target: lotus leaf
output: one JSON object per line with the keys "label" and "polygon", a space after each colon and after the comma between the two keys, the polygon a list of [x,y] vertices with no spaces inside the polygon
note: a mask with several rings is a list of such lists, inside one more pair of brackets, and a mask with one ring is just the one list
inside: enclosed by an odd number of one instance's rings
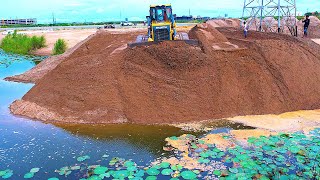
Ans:
{"label": "lotus leaf", "polygon": [[27,172],[24,176],[25,179],[30,179],[34,177],[34,173],[30,172],[28,174]]}
{"label": "lotus leaf", "polygon": [[197,176],[194,172],[190,171],[183,171],[181,174],[182,178],[189,180],[192,179],[196,179]]}
{"label": "lotus leaf", "polygon": [[161,172],[162,175],[171,175],[173,172],[173,170],[171,169],[163,169]]}
{"label": "lotus leaf", "polygon": [[158,169],[154,168],[150,168],[146,171],[150,176],[154,176],[159,174],[160,172]]}
{"label": "lotus leaf", "polygon": [[106,171],[108,171],[108,168],[103,166],[100,166],[94,169],[94,174],[101,175],[101,174],[105,174]]}

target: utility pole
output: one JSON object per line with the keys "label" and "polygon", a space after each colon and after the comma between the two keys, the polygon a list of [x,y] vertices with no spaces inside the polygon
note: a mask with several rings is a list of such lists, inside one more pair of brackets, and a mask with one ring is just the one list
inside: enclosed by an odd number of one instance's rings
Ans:
{"label": "utility pole", "polygon": [[278,33],[280,33],[281,25],[281,19],[279,18],[281,14],[280,15],[280,11],[281,5],[280,7],[281,0],[278,0]]}
{"label": "utility pole", "polygon": [[52,21],[53,27],[55,24],[55,17],[53,11],[52,13]]}
{"label": "utility pole", "polygon": [[262,22],[263,18],[262,20],[263,16],[264,5],[264,1],[262,0],[261,0],[260,13],[260,18],[259,31],[262,31]]}
{"label": "utility pole", "polygon": [[[297,34],[297,22],[296,17],[297,15],[296,0],[244,0],[244,4],[243,11],[242,20],[247,19],[248,29],[254,23],[255,23],[257,30],[260,31],[281,32],[282,29],[287,28],[293,36]],[[260,21],[259,25],[255,22],[257,17]],[[275,17],[277,18],[277,22],[275,21]],[[262,28],[262,24],[265,28]],[[267,17],[268,19],[263,19]],[[268,22],[269,18],[270,22]]]}

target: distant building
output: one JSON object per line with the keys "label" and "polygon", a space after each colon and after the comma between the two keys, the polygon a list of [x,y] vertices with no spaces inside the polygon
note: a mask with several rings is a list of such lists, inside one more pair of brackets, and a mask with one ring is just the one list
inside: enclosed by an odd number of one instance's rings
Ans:
{"label": "distant building", "polygon": [[196,20],[201,20],[206,21],[212,19],[209,17],[205,17],[197,16]]}
{"label": "distant building", "polygon": [[176,16],[175,19],[177,21],[190,21],[194,20],[192,16]]}
{"label": "distant building", "polygon": [[23,25],[33,25],[37,24],[37,19],[35,18],[31,18],[33,19],[4,19],[0,20],[0,25],[18,25],[16,24]]}

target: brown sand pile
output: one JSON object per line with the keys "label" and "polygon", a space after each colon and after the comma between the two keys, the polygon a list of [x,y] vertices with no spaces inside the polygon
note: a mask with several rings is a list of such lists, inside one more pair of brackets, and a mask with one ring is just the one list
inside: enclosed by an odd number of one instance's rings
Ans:
{"label": "brown sand pile", "polygon": [[[301,109],[309,109],[320,108],[320,60],[318,55],[311,51],[308,45],[290,36],[270,33],[263,34],[253,31],[247,39],[243,39],[242,31],[235,28],[219,28],[219,32],[211,26],[202,25],[191,30],[190,36],[200,39],[200,47],[191,46],[181,42],[166,42],[146,47],[126,48],[126,42],[135,39],[136,34],[117,34],[101,33],[96,35],[78,49],[69,57],[62,61],[56,68],[39,80],[33,88],[19,101],[14,102],[10,109],[13,113],[38,119],[67,122],[90,123],[117,123],[121,122],[142,123],[162,123],[195,121],[208,119],[229,117],[239,115],[277,113]],[[234,51],[222,51],[215,48],[217,43],[227,43],[233,46]],[[33,103],[35,107],[22,105],[29,102]],[[42,107],[47,112],[43,113],[36,106]],[[49,114],[51,118],[44,118],[45,114]]]}
{"label": "brown sand pile", "polygon": [[206,22],[208,24],[214,27],[234,27],[239,28],[240,26],[240,20],[238,19],[212,19],[214,20],[210,20]]}

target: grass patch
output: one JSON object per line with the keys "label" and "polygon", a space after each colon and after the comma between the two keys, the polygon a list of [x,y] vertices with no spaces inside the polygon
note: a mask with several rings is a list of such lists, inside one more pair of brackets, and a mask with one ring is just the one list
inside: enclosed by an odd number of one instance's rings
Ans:
{"label": "grass patch", "polygon": [[65,40],[63,39],[58,39],[55,44],[53,50],[53,55],[57,55],[62,54],[67,50],[67,44]]}
{"label": "grass patch", "polygon": [[16,30],[13,34],[9,34],[4,38],[0,44],[0,48],[4,50],[5,52],[10,53],[25,55],[29,54],[33,51],[44,47],[46,46],[46,40],[44,36],[39,36],[41,37],[35,36],[29,37],[29,36],[22,34],[17,34],[17,32]]}

